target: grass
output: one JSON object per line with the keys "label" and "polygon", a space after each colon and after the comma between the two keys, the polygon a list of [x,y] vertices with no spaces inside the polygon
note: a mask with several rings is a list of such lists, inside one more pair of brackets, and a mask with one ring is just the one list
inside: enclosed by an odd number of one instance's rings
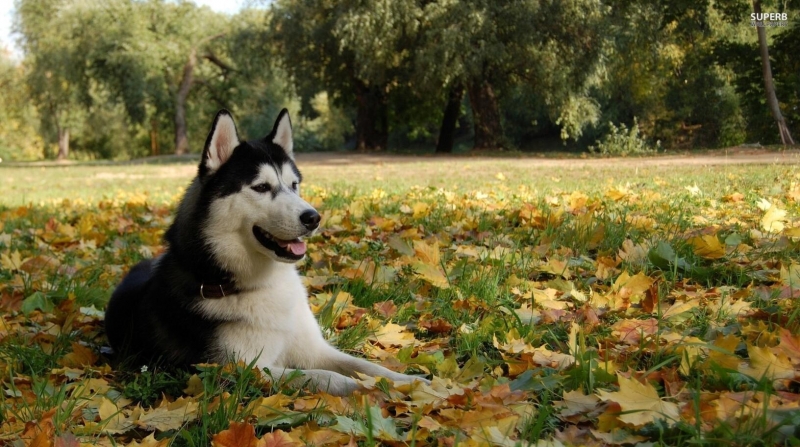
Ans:
{"label": "grass", "polygon": [[[253,425],[256,437],[285,435],[305,443],[316,437],[346,444],[352,434],[360,444],[515,443],[554,439],[567,444],[649,442],[659,445],[798,445],[800,353],[791,350],[800,340],[800,313],[795,282],[800,279],[800,252],[797,240],[800,169],[797,164],[730,166],[656,166],[646,163],[555,163],[530,158],[472,159],[407,158],[397,163],[364,162],[342,166],[335,159],[303,165],[303,194],[325,217],[323,233],[309,241],[309,256],[298,266],[308,279],[311,303],[329,340],[342,349],[402,371],[435,375],[434,390],[401,388],[379,381],[351,399],[340,399],[272,380],[249,365],[201,365],[191,370],[114,369],[102,326],[102,306],[129,267],[162,249],[160,240],[181,193],[196,169],[194,164],[124,165],[101,164],[49,167],[2,167],[0,206],[0,373],[0,439],[11,443],[30,442],[39,436],[66,442],[71,435],[88,444],[140,441],[151,433],[175,445],[206,445],[238,421]],[[632,377],[657,396],[646,405],[673,405],[680,411],[671,417],[627,404],[621,378]],[[767,202],[783,213],[783,230],[771,233],[764,229]],[[404,342],[388,343],[380,331],[396,323]],[[716,242],[716,251],[702,251],[702,236]],[[580,393],[580,412],[571,408],[576,391]]]}

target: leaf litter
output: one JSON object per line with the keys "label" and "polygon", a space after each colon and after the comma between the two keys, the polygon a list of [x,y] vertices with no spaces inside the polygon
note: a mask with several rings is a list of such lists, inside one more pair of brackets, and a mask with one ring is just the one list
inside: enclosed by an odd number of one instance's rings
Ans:
{"label": "leaf litter", "polygon": [[308,259],[300,266],[309,288],[311,305],[331,342],[394,370],[433,375],[431,385],[360,376],[361,391],[343,398],[274,382],[268,374],[245,365],[198,365],[191,371],[113,370],[102,326],[105,301],[126,270],[142,258],[158,254],[173,207],[130,196],[88,204],[64,201],[57,207],[0,208],[0,308],[0,366],[3,397],[0,440],[13,445],[166,445],[265,446],[382,444],[391,445],[627,445],[678,444],[727,436],[781,443],[797,442],[800,406],[800,268],[799,175],[788,167],[780,186],[712,190],[661,181],[658,191],[635,185],[608,185],[592,191],[565,191],[545,196],[524,186],[509,188],[502,173],[487,192],[416,188],[349,195],[312,186],[305,191],[324,217],[322,233],[309,241]]}

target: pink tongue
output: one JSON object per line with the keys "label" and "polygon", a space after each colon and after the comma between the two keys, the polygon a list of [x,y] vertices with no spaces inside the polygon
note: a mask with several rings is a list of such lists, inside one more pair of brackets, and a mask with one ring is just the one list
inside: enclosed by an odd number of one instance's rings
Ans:
{"label": "pink tongue", "polygon": [[305,254],[306,250],[306,246],[305,242],[298,240],[289,243],[288,246],[289,251],[296,255],[301,255]]}

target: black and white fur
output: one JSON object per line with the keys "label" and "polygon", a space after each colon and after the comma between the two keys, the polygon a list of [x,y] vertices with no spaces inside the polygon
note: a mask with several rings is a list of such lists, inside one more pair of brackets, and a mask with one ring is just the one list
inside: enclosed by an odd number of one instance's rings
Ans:
{"label": "black and white fur", "polygon": [[[422,379],[394,372],[365,360],[342,353],[326,342],[308,304],[307,293],[295,266],[305,255],[305,244],[300,238],[310,235],[319,225],[319,213],[298,195],[302,177],[294,162],[292,130],[288,113],[284,108],[270,133],[264,139],[240,142],[232,116],[224,110],[217,114],[206,142],[197,177],[193,180],[179,206],[174,222],[165,235],[168,250],[157,259],[143,261],[134,267],[113,293],[106,312],[106,331],[114,351],[140,364],[157,360],[173,365],[235,360],[254,361],[259,368],[267,368],[275,379],[297,369],[301,369],[306,379],[318,388],[339,395],[349,394],[358,387],[352,378],[356,372],[403,382]],[[217,299],[202,298],[199,285],[234,283],[237,293]]]}

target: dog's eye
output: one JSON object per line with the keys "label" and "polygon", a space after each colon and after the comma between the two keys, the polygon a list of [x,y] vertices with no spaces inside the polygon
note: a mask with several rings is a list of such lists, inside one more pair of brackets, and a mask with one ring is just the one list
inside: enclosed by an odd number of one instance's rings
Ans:
{"label": "dog's eye", "polygon": [[292,183],[291,186],[293,190],[297,191],[299,183],[295,181],[295,182]]}
{"label": "dog's eye", "polygon": [[267,183],[263,183],[252,186],[251,189],[259,193],[264,193],[269,192],[271,188],[269,184]]}

